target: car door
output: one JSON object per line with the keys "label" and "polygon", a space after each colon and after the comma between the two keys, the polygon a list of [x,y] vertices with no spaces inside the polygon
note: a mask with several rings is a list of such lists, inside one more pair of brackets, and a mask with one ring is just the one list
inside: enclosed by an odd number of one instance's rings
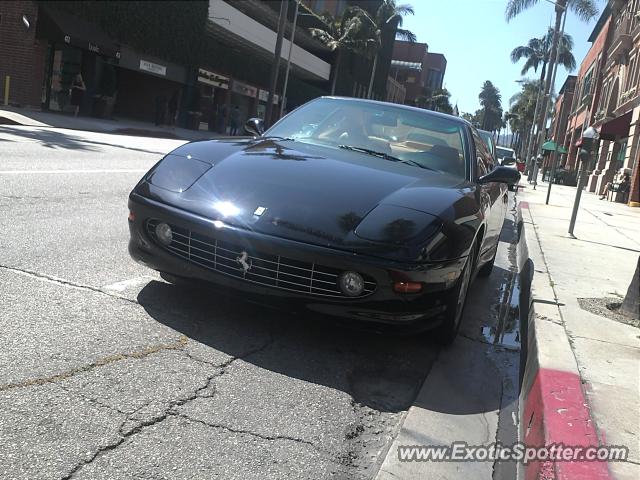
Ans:
{"label": "car door", "polygon": [[[483,242],[481,255],[494,248],[499,237],[503,222],[505,211],[505,199],[506,186],[496,182],[491,182],[477,186],[479,190],[481,204],[483,208],[486,220],[486,226],[485,241]],[[473,137],[475,145],[476,161],[476,179],[481,177],[495,168],[493,156],[489,153],[484,143],[476,131],[472,130]]]}

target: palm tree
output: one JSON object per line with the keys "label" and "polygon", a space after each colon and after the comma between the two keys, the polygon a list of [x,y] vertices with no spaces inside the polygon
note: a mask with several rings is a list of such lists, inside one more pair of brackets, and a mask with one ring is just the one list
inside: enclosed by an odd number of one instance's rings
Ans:
{"label": "palm tree", "polygon": [[[557,0],[555,3],[555,25],[553,31],[554,32],[549,55],[548,67],[544,88],[544,97],[540,115],[537,121],[537,132],[541,131],[546,117],[543,112],[547,112],[548,98],[551,89],[552,73],[554,69],[555,61],[559,43],[559,34],[561,30],[562,17],[569,10],[573,11],[579,18],[585,21],[589,21],[596,16],[598,12],[596,0]],[[509,0],[506,8],[505,15],[508,21],[518,16],[519,14],[533,6],[538,4],[541,0]]]}
{"label": "palm tree", "polygon": [[385,29],[396,26],[396,39],[405,40],[411,42],[415,42],[416,38],[415,34],[408,30],[402,29],[403,17],[407,15],[412,15],[415,13],[413,7],[407,4],[398,5],[395,0],[383,0],[373,17],[364,11],[368,26],[369,36],[365,41],[367,45],[366,49],[373,58],[373,63],[371,75],[367,93],[367,98],[371,98],[378,59],[378,53],[382,46],[382,36]]}
{"label": "palm tree", "polygon": [[[540,78],[543,83],[546,76],[547,66],[549,62],[553,38],[553,29],[549,28],[548,32],[541,38],[536,38],[530,39],[526,46],[517,46],[511,53],[510,57],[512,62],[516,63],[525,57],[526,61],[520,74],[525,75],[531,68],[537,73],[539,65],[542,65]],[[563,34],[559,40],[558,49],[559,47],[558,60],[559,64],[565,67],[569,71],[576,69],[576,60],[572,53],[574,43],[571,35]]]}
{"label": "palm tree", "polygon": [[484,82],[478,98],[479,98],[483,113],[481,129],[495,132],[502,123],[502,112],[501,95],[498,89],[493,85],[491,81],[488,80]]}
{"label": "palm tree", "polygon": [[328,13],[319,15],[310,10],[309,13],[314,16],[322,24],[322,28],[308,28],[311,35],[316,38],[328,47],[331,51],[336,53],[334,67],[332,72],[333,76],[331,86],[331,94],[335,95],[336,83],[340,64],[343,52],[348,51],[360,51],[362,48],[362,41],[361,36],[363,24],[364,12],[360,7],[352,6],[346,9],[341,16],[335,17]]}

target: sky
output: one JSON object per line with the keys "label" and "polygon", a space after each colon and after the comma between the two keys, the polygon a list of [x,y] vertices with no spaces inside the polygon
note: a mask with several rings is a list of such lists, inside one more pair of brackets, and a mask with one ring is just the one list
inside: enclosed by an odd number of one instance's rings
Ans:
{"label": "sky", "polygon": [[[444,79],[445,87],[450,91],[452,105],[458,104],[459,111],[472,113],[479,108],[478,95],[485,80],[489,80],[501,91],[504,111],[508,110],[509,99],[520,90],[517,80],[522,78],[520,74],[525,59],[516,64],[511,64],[510,53],[516,46],[525,45],[529,39],[542,36],[553,23],[555,14],[553,5],[544,0],[539,0],[538,4],[507,24],[504,14],[507,0],[398,0],[398,3],[409,3],[414,7],[415,15],[405,17],[403,27],[415,33],[418,42],[427,43],[431,52],[444,54],[448,62]],[[564,32],[572,35],[575,43],[573,52],[577,63],[576,73],[582,60],[591,46],[588,40],[598,18],[587,23],[583,22],[570,12]],[[561,87],[569,73],[561,66],[556,74],[556,91]],[[604,8],[607,0],[596,0],[600,13]],[[528,78],[536,78],[541,73],[535,74],[531,69]]]}

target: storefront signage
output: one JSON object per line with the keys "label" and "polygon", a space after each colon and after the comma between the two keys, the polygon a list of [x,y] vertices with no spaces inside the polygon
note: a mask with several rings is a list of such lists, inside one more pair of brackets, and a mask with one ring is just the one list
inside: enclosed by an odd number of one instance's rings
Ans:
{"label": "storefront signage", "polygon": [[[260,101],[267,102],[268,100],[268,91],[260,89],[259,92],[259,99]],[[277,104],[278,102],[278,95],[274,95],[273,100],[273,104]]]}
{"label": "storefront signage", "polygon": [[224,89],[229,89],[229,78],[206,70],[199,67],[198,76],[198,82],[204,83],[210,85]]}
{"label": "storefront signage", "polygon": [[231,90],[236,93],[254,98],[256,97],[258,89],[249,85],[243,83],[235,80],[232,82],[232,86]]}
{"label": "storefront signage", "polygon": [[139,66],[140,70],[142,70],[159,75],[166,76],[166,72],[167,68],[165,66],[158,64],[142,59],[141,58]]}

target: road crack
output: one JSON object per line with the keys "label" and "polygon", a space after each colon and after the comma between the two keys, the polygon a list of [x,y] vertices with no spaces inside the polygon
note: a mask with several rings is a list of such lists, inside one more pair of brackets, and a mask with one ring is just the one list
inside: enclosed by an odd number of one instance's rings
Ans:
{"label": "road crack", "polygon": [[318,449],[314,443],[300,438],[283,435],[267,435],[244,429],[238,429],[222,424],[211,423],[200,419],[196,419],[188,415],[183,413],[169,412],[169,415],[171,415],[182,418],[194,423],[198,423],[211,428],[224,430],[233,433],[244,435],[248,435],[265,440],[274,441],[283,440],[311,446],[315,449]]}
{"label": "road crack", "polygon": [[10,383],[5,385],[0,385],[0,392],[6,391],[19,388],[42,385],[50,383],[56,383],[82,373],[117,362],[128,359],[140,359],[159,352],[174,350],[182,350],[188,341],[186,336],[181,335],[177,341],[170,343],[158,344],[136,351],[116,354],[104,357],[86,365],[68,370],[64,372],[45,377],[31,379],[21,382]]}

